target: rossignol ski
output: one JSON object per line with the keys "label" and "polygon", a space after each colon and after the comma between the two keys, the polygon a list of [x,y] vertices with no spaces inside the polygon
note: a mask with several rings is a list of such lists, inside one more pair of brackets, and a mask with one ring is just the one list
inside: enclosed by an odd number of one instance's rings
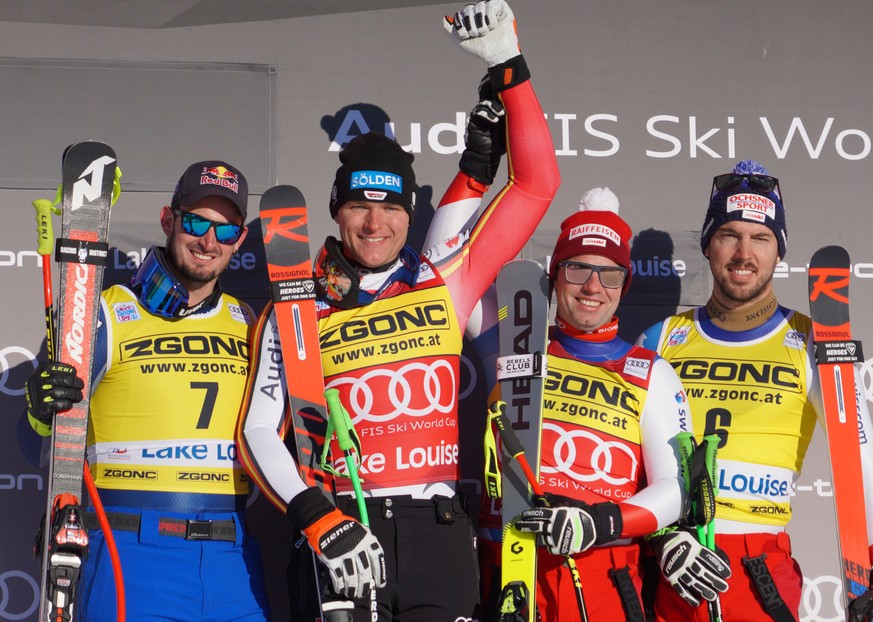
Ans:
{"label": "rossignol ski", "polygon": [[[301,476],[307,485],[319,487],[333,500],[332,478],[322,469],[320,462],[327,429],[327,414],[315,302],[315,284],[313,278],[309,243],[307,205],[300,190],[290,185],[279,185],[268,189],[262,196],[260,203],[260,219],[275,317],[277,323],[293,428],[293,445],[296,460]],[[319,599],[319,609],[325,620],[351,620],[349,610],[353,603],[331,595],[326,595],[320,586],[329,584],[329,579],[320,575],[321,567],[312,553],[313,574]]]}
{"label": "rossignol ski", "polygon": [[84,466],[90,397],[91,370],[104,268],[108,255],[108,232],[110,211],[116,168],[116,155],[112,148],[101,142],[88,141],[71,145],[64,155],[62,170],[62,233],[57,242],[55,257],[60,269],[60,292],[58,300],[57,360],[73,366],[84,383],[83,400],[67,411],[56,414],[53,428],[46,519],[42,532],[42,559],[41,620],[70,620],[82,565],[87,554],[88,535],[81,522]]}
{"label": "rossignol ski", "polygon": [[[542,265],[534,260],[509,261],[501,270],[496,281],[498,308],[499,355],[497,369],[501,399],[506,404],[505,415],[519,442],[535,477],[539,476],[542,408],[546,358],[549,300],[549,283]],[[502,522],[501,591],[498,603],[499,620],[507,622],[533,622],[536,618],[536,534],[518,532],[511,523],[512,519],[532,505],[531,487],[518,461],[513,462],[505,447],[502,463]]]}
{"label": "rossignol ski", "polygon": [[844,596],[844,605],[848,606],[866,592],[870,584],[870,566],[860,453],[859,420],[855,382],[854,362],[864,361],[860,342],[851,339],[849,304],[850,259],[846,250],[838,246],[827,246],[815,252],[809,264],[809,300],[816,360],[825,412],[828,446],[832,475]]}

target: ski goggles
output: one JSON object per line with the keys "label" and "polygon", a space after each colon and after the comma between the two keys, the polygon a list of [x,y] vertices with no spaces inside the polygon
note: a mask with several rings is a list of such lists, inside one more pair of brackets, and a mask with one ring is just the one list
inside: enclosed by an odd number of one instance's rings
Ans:
{"label": "ski goggles", "polygon": [[184,212],[177,208],[172,211],[180,217],[183,231],[188,234],[197,237],[201,237],[205,235],[210,228],[214,228],[216,240],[222,244],[232,244],[239,240],[244,226],[233,223],[223,222],[216,222],[190,212]]}
{"label": "ski goggles", "polygon": [[628,273],[626,268],[619,266],[604,266],[594,265],[582,262],[570,261],[561,261],[558,266],[564,268],[564,276],[569,283],[580,285],[586,284],[590,279],[593,273],[597,273],[602,286],[609,289],[617,289],[623,286]]}
{"label": "ski goggles", "polygon": [[163,249],[159,247],[152,247],[131,280],[131,286],[138,291],[138,297],[143,307],[153,314],[169,318],[176,317],[180,309],[187,308],[189,295],[187,290],[175,277],[166,263]]}
{"label": "ski goggles", "polygon": [[754,174],[736,174],[732,173],[719,175],[714,177],[712,194],[713,196],[718,192],[733,190],[737,188],[746,180],[750,189],[756,193],[767,194],[776,191],[777,196],[781,197],[781,193],[778,179],[768,175]]}

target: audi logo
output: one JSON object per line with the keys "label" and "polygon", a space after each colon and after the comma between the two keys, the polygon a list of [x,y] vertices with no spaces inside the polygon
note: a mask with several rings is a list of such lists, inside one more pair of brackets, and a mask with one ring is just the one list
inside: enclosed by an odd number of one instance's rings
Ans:
{"label": "audi logo", "polygon": [[[543,433],[550,432],[558,437],[554,443],[543,442],[543,453],[551,444],[552,452],[552,461],[543,460],[542,473],[561,473],[581,482],[589,482],[601,480],[617,486],[636,481],[639,465],[639,461],[630,448],[624,443],[604,440],[591,431],[583,429],[567,430],[551,422],[543,422]],[[594,446],[590,458],[590,473],[581,473],[574,470],[579,446],[582,442]],[[628,464],[623,474],[615,473],[620,464]],[[613,451],[618,452],[622,459],[615,458]],[[545,462],[550,462],[556,466],[546,466]]]}
{"label": "audi logo", "polygon": [[36,368],[37,363],[35,355],[25,348],[18,346],[6,346],[0,350],[0,392],[10,396],[23,396],[25,392],[23,385],[19,388],[10,388],[8,385],[10,377],[11,366],[9,360],[9,355],[14,354],[19,355],[31,364],[33,370]]}
{"label": "audi logo", "polygon": [[413,361],[398,368],[374,368],[357,377],[342,377],[328,383],[326,388],[338,388],[344,385],[350,385],[345,403],[354,424],[364,421],[377,423],[389,421],[401,415],[416,417],[430,416],[435,412],[447,414],[453,411],[456,405],[457,383],[452,365],[446,360],[437,360],[429,364]]}
{"label": "audi logo", "polygon": [[[804,577],[800,622],[842,622],[844,619],[842,601],[842,582],[838,577],[827,575],[811,578]],[[831,616],[825,618],[825,614],[833,612]]]}
{"label": "audi logo", "polygon": [[[19,570],[10,570],[0,574],[0,619],[7,620],[22,620],[31,616],[37,609],[39,605],[40,588],[36,581],[28,574]],[[21,607],[23,602],[27,602],[29,599],[30,603],[27,608],[17,612],[14,608]],[[12,596],[16,597],[13,604]]]}

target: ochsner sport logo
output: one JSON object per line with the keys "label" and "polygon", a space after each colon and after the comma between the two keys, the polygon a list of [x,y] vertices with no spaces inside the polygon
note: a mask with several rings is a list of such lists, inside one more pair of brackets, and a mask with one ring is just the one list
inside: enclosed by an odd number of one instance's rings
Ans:
{"label": "ochsner sport logo", "polygon": [[71,210],[75,211],[82,207],[85,202],[92,202],[101,196],[104,176],[107,167],[116,162],[113,157],[106,155],[92,162],[81,174],[77,180],[73,185],[72,194]]}

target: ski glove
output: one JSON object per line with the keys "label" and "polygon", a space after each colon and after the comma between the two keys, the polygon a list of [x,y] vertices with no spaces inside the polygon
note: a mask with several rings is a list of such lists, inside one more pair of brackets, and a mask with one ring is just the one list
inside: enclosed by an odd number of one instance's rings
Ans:
{"label": "ski glove", "polygon": [[724,592],[729,588],[726,579],[732,575],[728,559],[722,550],[711,550],[699,543],[696,537],[689,529],[680,528],[657,538],[655,545],[656,557],[664,577],[684,600],[694,607],[698,606],[702,600],[715,601],[719,592]]}
{"label": "ski glove", "polygon": [[328,570],[335,592],[348,598],[361,598],[374,581],[377,587],[384,587],[386,583],[385,555],[379,542],[366,526],[341,512],[329,502],[321,491],[315,488],[309,488],[292,499],[288,506],[288,517],[307,539],[310,546]]}
{"label": "ski glove", "polygon": [[459,163],[460,170],[485,186],[492,185],[502,157],[506,152],[505,135],[505,109],[493,90],[489,77],[486,75],[479,84],[479,101],[470,114],[467,122],[465,134],[465,148]]}
{"label": "ski glove", "polygon": [[574,506],[539,507],[524,511],[514,521],[515,527],[520,531],[541,534],[549,551],[554,555],[571,556],[586,550],[595,544],[605,544],[620,537],[622,525],[621,514],[618,505],[610,502],[595,504],[590,506],[581,502],[575,502]]}
{"label": "ski glove", "polygon": [[76,403],[80,402],[83,398],[84,383],[77,375],[74,367],[63,363],[55,362],[43,362],[38,365],[28,378],[25,385],[26,408],[29,417],[43,426],[51,427],[55,414],[60,411],[69,410]]}
{"label": "ski glove", "polygon": [[444,28],[455,43],[465,51],[486,61],[489,68],[510,60],[520,54],[515,28],[515,20],[512,10],[504,0],[481,0],[473,4],[468,4],[452,17],[446,16],[443,21]]}

